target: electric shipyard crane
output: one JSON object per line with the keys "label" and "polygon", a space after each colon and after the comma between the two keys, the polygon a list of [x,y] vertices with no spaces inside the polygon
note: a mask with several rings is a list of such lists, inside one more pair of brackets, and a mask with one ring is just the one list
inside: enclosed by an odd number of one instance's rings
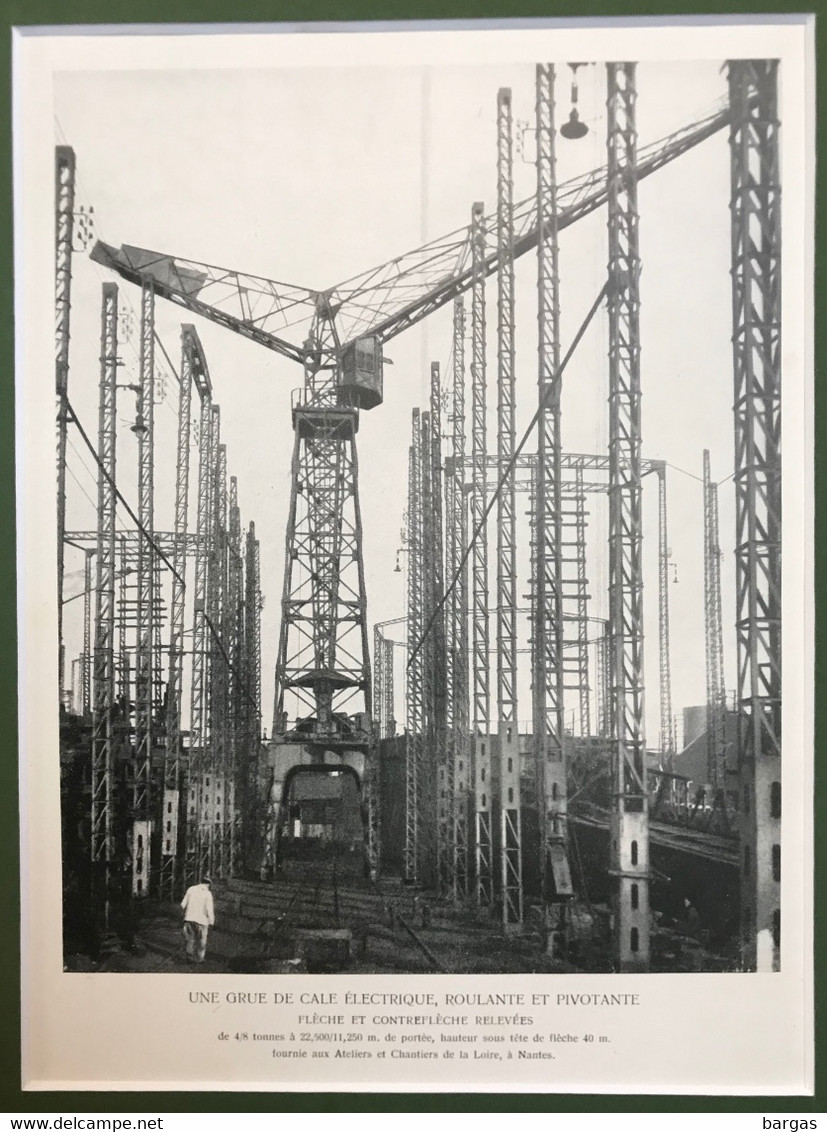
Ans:
{"label": "electric shipyard crane", "polygon": [[[360,409],[374,409],[383,401],[383,346],[389,340],[468,290],[474,281],[497,272],[499,251],[474,251],[473,230],[467,226],[321,292],[130,246],[114,247],[98,241],[91,258],[130,281],[266,347],[301,365],[305,384],[292,398],[294,443],[275,692],[274,739],[301,744],[320,763],[326,751],[363,754],[363,789],[369,816],[368,852],[375,858],[375,746],[372,711],[356,443]],[[646,177],[728,125],[729,109],[722,109],[638,151],[637,179]],[[607,170],[603,166],[557,187],[558,228],[565,228],[605,204],[607,197]],[[533,196],[512,207],[514,258],[538,246],[537,201]],[[305,713],[288,722],[284,698],[293,692]],[[497,224],[494,216],[486,219],[485,231]]]}

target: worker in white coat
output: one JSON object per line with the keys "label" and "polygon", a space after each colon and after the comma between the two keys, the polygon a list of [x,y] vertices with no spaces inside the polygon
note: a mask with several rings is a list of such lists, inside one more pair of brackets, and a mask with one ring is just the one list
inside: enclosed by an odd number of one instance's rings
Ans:
{"label": "worker in white coat", "polygon": [[205,876],[200,883],[190,886],[187,890],[181,903],[184,914],[183,930],[186,942],[186,952],[188,960],[199,964],[204,962],[209,928],[215,923],[213,898],[211,888],[211,877]]}

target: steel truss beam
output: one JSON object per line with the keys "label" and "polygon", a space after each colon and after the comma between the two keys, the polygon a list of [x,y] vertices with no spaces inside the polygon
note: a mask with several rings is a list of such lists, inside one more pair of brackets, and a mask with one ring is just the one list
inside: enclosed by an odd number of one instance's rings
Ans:
{"label": "steel truss beam", "polygon": [[202,784],[207,763],[208,719],[208,627],[206,622],[212,533],[211,512],[212,478],[212,390],[206,387],[201,396],[198,437],[199,459],[197,498],[197,544],[195,564],[193,644],[190,738],[188,758],[188,782],[184,874],[184,887],[194,882],[201,867],[202,818],[203,798]]}
{"label": "steel truss beam", "polygon": [[777,970],[780,965],[781,746],[781,220],[777,95],[778,62],[774,60],[743,60],[729,63],[733,320],[735,445],[738,745],[741,798],[741,923],[744,967],[761,971]]}
{"label": "steel truss beam", "polygon": [[466,323],[464,303],[460,297],[454,304],[453,341],[452,433],[450,475],[446,475],[446,531],[449,542],[449,578],[457,578],[449,609],[450,643],[446,653],[450,662],[451,744],[453,787],[453,894],[455,899],[464,899],[469,895],[471,879],[470,865],[469,792],[471,777],[470,771],[468,617],[468,572],[467,568],[468,514],[466,495],[461,472],[465,458],[465,351]]}
{"label": "steel truss beam", "polygon": [[412,411],[412,441],[409,451],[407,522],[408,567],[407,588],[407,643],[408,661],[406,669],[406,824],[404,870],[405,881],[411,885],[420,880],[421,838],[421,811],[420,800],[423,766],[423,750],[425,735],[425,650],[420,645],[425,625],[424,614],[422,456],[422,426],[419,409]]}
{"label": "steel truss beam", "polygon": [[[497,599],[498,729],[500,765],[501,863],[502,922],[505,930],[518,929],[523,919],[520,769],[517,712],[516,666],[517,645],[516,622],[516,558],[515,491],[512,475],[497,497]],[[498,194],[497,227],[498,266],[497,271],[498,297],[498,437],[497,456],[502,467],[512,458],[515,445],[514,296],[513,167],[513,130],[510,89],[500,88],[497,104],[497,174]]]}
{"label": "steel truss beam", "polygon": [[114,673],[115,551],[116,398],[118,359],[117,321],[118,317],[118,290],[115,284],[104,284],[102,290],[101,358],[99,408],[98,459],[99,463],[97,508],[98,524],[93,695],[94,699],[91,780],[91,825],[92,899],[93,915],[102,919],[104,927],[108,927],[111,870],[114,856],[113,781],[115,686]]}
{"label": "steel truss beam", "polygon": [[564,743],[563,572],[562,564],[563,524],[561,489],[560,403],[561,399],[558,227],[554,105],[554,67],[550,64],[539,64],[536,70],[536,145],[538,246],[538,400],[537,455],[535,469],[532,647],[534,660],[533,689],[533,728],[536,765],[540,781],[538,801],[542,800],[540,853],[549,952],[556,951],[564,929],[563,909],[558,901],[571,892],[567,855],[567,785]]}
{"label": "steel truss beam", "polygon": [[577,692],[578,714],[577,732],[582,736],[591,734],[591,711],[588,648],[588,580],[586,574],[586,531],[587,527],[586,490],[582,469],[576,469],[574,483],[562,485],[561,508],[561,582],[562,598],[563,646],[562,661],[565,690]]}
{"label": "steel truss beam", "polygon": [[58,660],[59,694],[62,700],[64,691],[65,663],[63,633],[63,600],[66,498],[67,399],[68,391],[71,291],[75,180],[75,154],[70,146],[57,146],[55,150],[55,212],[56,226],[55,249],[56,259],[55,324],[57,457],[57,565],[58,583],[57,602],[59,655]]}
{"label": "steel truss beam", "polygon": [[635,64],[610,62],[607,66],[608,90],[608,191],[609,273],[610,479],[609,594],[611,634],[610,657],[614,754],[614,805],[610,870],[616,878],[615,902],[614,963],[619,971],[647,970],[649,965],[648,836],[647,790],[643,728],[641,529],[639,275]]}
{"label": "steel truss beam", "polygon": [[132,896],[141,898],[149,895],[150,869],[150,799],[154,709],[153,694],[154,643],[156,632],[155,560],[152,543],[154,530],[154,291],[151,281],[144,281],[141,292],[139,368],[134,429],[137,438],[138,466],[138,519],[142,529],[138,547],[135,656],[135,721],[130,838],[132,843]]}
{"label": "steel truss beam", "polygon": [[720,548],[717,483],[712,481],[709,450],[703,452],[704,534],[704,606],[707,713],[707,779],[715,791],[726,789],[726,700],[723,661],[723,632],[721,598],[721,552]]}
{"label": "steel truss beam", "polygon": [[173,569],[169,637],[169,652],[161,826],[161,858],[160,887],[162,899],[174,900],[177,895],[177,871],[180,792],[181,730],[184,619],[185,614],[188,517],[192,389],[200,358],[200,345],[192,327],[182,327],[176,459],[175,510],[172,561]]}
{"label": "steel truss beam", "polygon": [[658,469],[658,598],[660,701],[660,742],[663,764],[666,770],[671,773],[677,748],[677,742],[672,704],[669,598],[669,572],[670,552],[668,540],[666,478],[666,466],[664,462]]}
{"label": "steel truss beam", "polygon": [[472,277],[471,337],[472,422],[471,483],[470,507],[472,528],[478,534],[471,549],[471,623],[473,742],[475,817],[476,895],[479,906],[491,908],[494,902],[494,869],[492,825],[492,790],[490,726],[490,674],[488,600],[488,535],[485,515],[487,504],[486,476],[487,460],[487,409],[485,281],[486,231],[483,203],[473,204],[471,225]]}

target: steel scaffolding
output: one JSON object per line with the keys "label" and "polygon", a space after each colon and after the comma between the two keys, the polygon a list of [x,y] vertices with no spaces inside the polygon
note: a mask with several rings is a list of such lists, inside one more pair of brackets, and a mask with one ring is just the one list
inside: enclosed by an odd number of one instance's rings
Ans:
{"label": "steel scaffolding", "polygon": [[424,670],[425,654],[421,644],[424,627],[424,608],[422,486],[422,426],[419,409],[414,409],[412,415],[412,443],[409,450],[408,517],[407,641],[408,651],[406,698],[407,725],[406,742],[406,824],[404,876],[407,882],[413,884],[420,880],[421,828],[420,804],[425,734]]}
{"label": "steel scaffolding", "polygon": [[610,478],[609,593],[611,641],[609,654],[613,720],[615,805],[612,826],[611,871],[616,879],[614,943],[614,962],[619,971],[647,970],[649,965],[648,834],[647,790],[643,727],[641,529],[639,274],[637,190],[637,156],[635,64],[610,62],[607,66],[608,90],[607,176],[608,180],[609,278]]}
{"label": "steel scaffolding", "polygon": [[138,543],[138,568],[136,602],[135,681],[135,721],[131,825],[132,853],[132,897],[145,897],[149,894],[150,862],[150,799],[154,712],[153,693],[154,645],[156,616],[155,565],[153,544],[154,524],[154,291],[151,281],[146,281],[141,292],[139,367],[135,421],[131,429],[137,436],[138,462],[138,515],[141,537]]}
{"label": "steel scaffolding", "polygon": [[673,768],[673,760],[677,750],[677,739],[672,705],[669,597],[669,576],[670,550],[668,540],[666,480],[666,464],[662,462],[657,466],[658,482],[658,611],[659,641],[660,707],[660,746],[664,769],[671,772]]}
{"label": "steel scaffolding", "polygon": [[93,693],[94,697],[91,780],[91,823],[92,899],[93,914],[108,928],[111,875],[114,845],[113,810],[113,778],[115,689],[114,668],[115,556],[116,393],[118,364],[117,320],[118,316],[118,290],[115,284],[103,284],[102,291],[100,392],[99,397],[98,470],[95,633]]}
{"label": "steel scaffolding", "polygon": [[452,454],[450,476],[446,475],[447,493],[451,501],[450,515],[446,516],[446,527],[451,549],[448,581],[456,579],[450,608],[451,630],[451,646],[447,651],[451,659],[451,675],[453,783],[453,862],[452,869],[453,895],[457,900],[469,896],[471,877],[470,865],[469,792],[471,777],[470,758],[468,596],[467,552],[468,548],[468,509],[462,471],[465,459],[465,352],[466,320],[463,299],[455,300],[453,315]]}
{"label": "steel scaffolding", "polygon": [[540,856],[546,907],[546,924],[549,953],[556,952],[564,932],[562,898],[572,895],[568,864],[567,785],[564,734],[563,592],[560,405],[561,401],[558,218],[555,139],[554,66],[542,63],[536,67],[536,139],[538,251],[538,410],[535,497],[533,502],[534,548],[532,646],[535,665],[533,675],[533,723],[535,756],[541,784]]}
{"label": "steel scaffolding", "polygon": [[726,699],[723,662],[723,630],[721,596],[721,556],[719,532],[718,494],[717,485],[711,478],[709,449],[703,452],[704,533],[704,604],[707,734],[707,767],[708,781],[716,791],[726,789]]}
{"label": "steel scaffolding", "polygon": [[71,290],[75,181],[75,154],[70,146],[57,146],[55,152],[56,181],[55,185],[56,251],[55,288],[56,421],[57,429],[57,571],[58,578],[57,595],[58,639],[58,687],[61,700],[64,692],[65,666],[63,631],[63,595],[66,506],[67,405],[69,362]]}
{"label": "steel scaffolding", "polygon": [[[497,497],[497,581],[498,737],[500,772],[501,862],[502,923],[507,931],[518,928],[523,918],[521,819],[521,785],[517,711],[516,667],[517,645],[516,620],[516,541],[514,480],[511,475]],[[497,227],[498,266],[497,271],[498,299],[498,437],[497,454],[499,466],[504,468],[512,458],[515,445],[514,294],[513,169],[513,128],[510,90],[503,88],[497,94],[497,174],[498,196]]]}
{"label": "steel scaffolding", "polygon": [[475,537],[471,559],[471,643],[473,695],[473,753],[474,767],[476,895],[479,906],[491,908],[494,901],[494,869],[492,823],[492,792],[490,724],[490,675],[488,601],[488,546],[486,512],[488,498],[486,484],[487,452],[487,403],[485,287],[486,229],[483,203],[473,204],[471,226],[472,281],[471,335],[472,423],[472,477],[470,501],[471,521]]}
{"label": "steel scaffolding", "polygon": [[781,694],[781,224],[776,60],[742,60],[729,63],[733,325],[735,444],[738,746],[741,797],[749,803],[741,807],[741,920],[744,966],[759,971],[776,970],[780,964]]}

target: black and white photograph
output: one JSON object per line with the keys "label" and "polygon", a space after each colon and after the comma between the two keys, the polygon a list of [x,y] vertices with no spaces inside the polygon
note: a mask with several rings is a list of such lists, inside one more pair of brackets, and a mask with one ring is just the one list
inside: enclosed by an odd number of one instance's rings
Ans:
{"label": "black and white photograph", "polygon": [[[54,742],[22,771],[32,824],[41,790],[52,826],[49,947],[64,983],[101,1005],[115,982],[190,998],[244,986],[317,1010],[302,1027],[361,1050],[358,1022],[340,1010],[349,987],[393,1019],[404,1005],[466,1017],[475,1030],[416,1040],[457,1043],[478,1058],[492,1016],[537,1002],[627,1007],[652,982],[623,976],[681,975],[687,997],[724,985],[751,996],[757,976],[799,976],[809,948],[810,825],[803,818],[812,779],[809,485],[812,190],[802,173],[811,109],[794,59],[767,46],[753,56],[709,37],[696,53],[648,38],[558,40],[551,29],[519,39],[472,28],[465,56],[445,32],[405,55],[380,34],[285,35],[268,64],[267,35],[238,35],[222,58],[195,40],[191,65],[173,35],[144,40],[138,65],[90,39],[89,65],[50,55],[51,85],[37,98],[38,144],[23,142],[22,178],[48,173],[35,204],[21,205],[33,262],[51,254],[57,398],[23,349],[25,378],[41,390],[20,424],[49,533],[20,552],[41,622],[27,671]],[[24,882],[37,891],[39,850],[24,861]]]}

